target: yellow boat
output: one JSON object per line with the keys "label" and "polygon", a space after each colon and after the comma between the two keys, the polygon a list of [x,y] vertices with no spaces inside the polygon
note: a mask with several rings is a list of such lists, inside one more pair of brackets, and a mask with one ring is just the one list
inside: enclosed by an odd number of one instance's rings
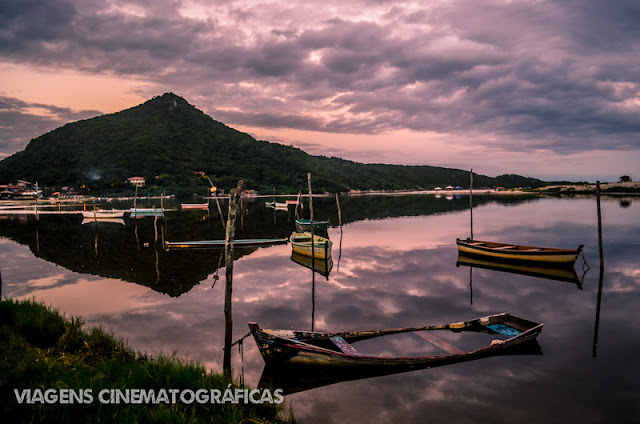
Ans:
{"label": "yellow boat", "polygon": [[311,232],[305,232],[299,233],[297,232],[293,232],[290,237],[293,252],[302,255],[319,259],[328,259],[331,255],[332,242],[327,238],[319,236],[314,234],[313,241],[313,255],[312,251]]}

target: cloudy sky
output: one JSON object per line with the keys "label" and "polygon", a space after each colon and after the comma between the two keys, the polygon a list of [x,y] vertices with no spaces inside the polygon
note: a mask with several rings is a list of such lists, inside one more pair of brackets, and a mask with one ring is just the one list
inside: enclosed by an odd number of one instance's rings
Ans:
{"label": "cloudy sky", "polygon": [[636,0],[459,0],[399,1],[373,0],[134,0],[0,0],[0,159],[23,149],[30,139],[72,121],[126,109],[165,92],[174,92],[217,120],[261,139],[297,146],[308,152],[370,163],[423,164],[470,169],[489,176],[512,172],[546,179],[613,180],[625,173],[640,181],[640,3]]}

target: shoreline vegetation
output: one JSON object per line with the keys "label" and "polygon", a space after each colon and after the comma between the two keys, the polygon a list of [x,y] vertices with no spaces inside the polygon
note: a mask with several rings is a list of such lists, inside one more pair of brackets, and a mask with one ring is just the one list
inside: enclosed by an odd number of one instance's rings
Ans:
{"label": "shoreline vegetation", "polygon": [[[37,302],[2,299],[0,305],[0,383],[1,415],[10,418],[10,422],[47,422],[72,423],[81,422],[122,423],[240,423],[282,423],[295,422],[290,411],[285,413],[284,406],[265,400],[261,403],[244,401],[252,389],[228,381],[220,374],[208,371],[202,365],[166,356],[153,357],[132,351],[126,344],[99,328],[84,329],[81,317],[66,318],[50,308]],[[115,392],[127,393],[137,391],[155,392],[157,402],[110,402],[109,397]],[[160,392],[181,391],[176,402],[176,395],[170,396],[168,402],[160,401]],[[201,390],[202,397],[190,402],[191,394]],[[235,402],[225,399],[227,391],[235,396]],[[75,401],[69,402],[69,393],[77,394]],[[203,400],[209,393],[211,401]],[[255,395],[252,399],[260,399],[262,395]],[[186,392],[186,401],[181,397]],[[213,401],[215,392],[219,396]]]}
{"label": "shoreline vegetation", "polygon": [[[566,184],[564,185],[553,185],[532,189],[531,191],[543,194],[558,194],[562,195],[585,194],[596,194],[596,184]],[[600,190],[602,194],[621,195],[640,195],[640,182],[619,182],[615,183],[611,182],[600,182]]]}
{"label": "shoreline vegetation", "polygon": [[[596,184],[584,183],[575,184],[552,185],[535,188],[507,188],[503,189],[487,188],[473,188],[472,195],[534,195],[557,196],[596,195]],[[365,196],[369,195],[390,196],[419,195],[468,195],[471,191],[467,188],[455,190],[448,190],[444,189],[436,190],[431,189],[425,190],[353,190],[348,192],[340,193],[341,196]],[[106,197],[79,195],[72,198],[57,198],[39,199],[37,203],[42,207],[49,205],[75,204],[96,201],[129,201],[135,198],[126,196]],[[600,184],[600,191],[603,196],[640,196],[640,182],[627,182],[621,183],[605,182]],[[0,200],[0,212],[5,214],[16,213],[26,213],[25,209],[19,206],[35,207],[36,200]],[[298,195],[290,194],[252,194],[246,196],[245,199],[274,198],[290,198],[295,199]],[[138,196],[138,199],[143,200],[176,198],[175,193],[162,196]],[[336,193],[314,193],[312,197],[333,197]],[[221,201],[225,201],[229,197],[223,195],[216,198]],[[206,199],[213,199],[217,197],[195,196]],[[307,198],[308,194],[302,196]]]}

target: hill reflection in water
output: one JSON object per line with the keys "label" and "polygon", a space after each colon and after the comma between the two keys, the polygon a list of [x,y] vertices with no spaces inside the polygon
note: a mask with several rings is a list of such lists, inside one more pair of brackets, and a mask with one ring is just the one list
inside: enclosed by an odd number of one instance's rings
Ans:
{"label": "hill reflection in water", "polygon": [[[636,377],[640,372],[635,353],[640,351],[636,314],[640,291],[637,255],[640,250],[640,217],[634,204],[621,208],[617,199],[602,201],[605,267],[597,358],[591,357],[598,287],[598,244],[594,199],[474,198],[474,236],[479,239],[558,247],[585,245],[585,258],[592,268],[578,290],[574,284],[487,268],[474,268],[471,288],[468,267],[456,267],[458,256],[455,239],[469,236],[468,198],[448,200],[424,196],[340,198],[344,223],[340,263],[334,250],[334,265],[327,279],[318,275],[312,288],[310,270],[293,261],[289,244],[243,252],[234,265],[233,317],[235,341],[248,333],[247,322],[257,321],[262,327],[309,330],[313,321],[317,331],[329,331],[403,327],[458,321],[506,311],[546,324],[538,340],[545,354],[503,356],[413,372],[339,382],[286,396],[300,422],[444,422],[623,422],[639,413],[635,397]],[[107,228],[98,225],[98,259],[95,254],[95,227],[80,225],[81,217],[40,217],[40,222],[0,220],[0,258],[4,296],[34,298],[51,304],[69,315],[81,314],[90,326],[100,325],[126,340],[136,349],[148,352],[160,351],[203,362],[209,368],[221,370],[224,333],[224,278],[211,289],[219,257],[216,250],[178,257],[158,249],[160,274],[184,279],[184,288],[157,290],[153,220],[138,222],[139,250],[132,222]],[[273,213],[261,201],[248,205],[237,238],[287,237],[293,229],[294,211]],[[168,240],[211,239],[223,236],[218,217],[199,222],[196,215],[167,213],[164,236]],[[265,364],[250,337],[244,341],[244,360],[233,350],[234,375],[244,374],[247,384],[257,386]],[[315,217],[336,223],[335,199],[314,199]],[[379,346],[384,350],[420,349],[419,339],[410,344]],[[330,239],[338,242],[341,230],[329,228]],[[101,256],[103,247],[116,257]]]}

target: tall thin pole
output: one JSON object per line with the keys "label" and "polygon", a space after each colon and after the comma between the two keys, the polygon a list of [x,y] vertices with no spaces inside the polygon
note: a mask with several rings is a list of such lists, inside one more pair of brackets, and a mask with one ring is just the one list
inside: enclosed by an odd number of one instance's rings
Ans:
{"label": "tall thin pole", "polygon": [[137,196],[138,186],[136,183],[135,187],[134,200],[134,218],[137,218]]}
{"label": "tall thin pole", "polygon": [[338,214],[338,218],[340,231],[339,252],[337,267],[337,271],[339,271],[339,268],[341,256],[342,236],[343,236],[342,221],[341,209],[339,201],[339,196],[337,192],[336,194],[336,199]]}
{"label": "tall thin pole", "polygon": [[603,247],[602,226],[602,222],[600,202],[600,182],[596,181],[596,200],[597,208],[598,232],[599,258],[600,262],[599,283],[597,300],[593,347],[592,357],[597,357],[597,349],[601,301],[602,297],[604,274],[604,258]]}
{"label": "tall thin pole", "polygon": [[473,205],[472,201],[473,181],[473,169],[471,169],[470,174],[470,190],[469,194],[470,214],[470,237],[473,241]]}
{"label": "tall thin pole", "polygon": [[311,172],[307,174],[308,180],[309,199],[310,217],[311,245],[311,260],[312,282],[312,318],[311,331],[314,331],[315,300],[315,257],[314,234],[314,218],[312,200]]}
{"label": "tall thin pole", "polygon": [[226,275],[224,312],[225,318],[225,331],[223,365],[223,374],[227,379],[231,379],[231,353],[233,325],[232,318],[232,289],[234,248],[233,244],[235,235],[235,226],[239,200],[243,190],[244,184],[242,180],[239,180],[236,190],[231,190],[229,197],[229,207],[225,238],[225,277]]}

